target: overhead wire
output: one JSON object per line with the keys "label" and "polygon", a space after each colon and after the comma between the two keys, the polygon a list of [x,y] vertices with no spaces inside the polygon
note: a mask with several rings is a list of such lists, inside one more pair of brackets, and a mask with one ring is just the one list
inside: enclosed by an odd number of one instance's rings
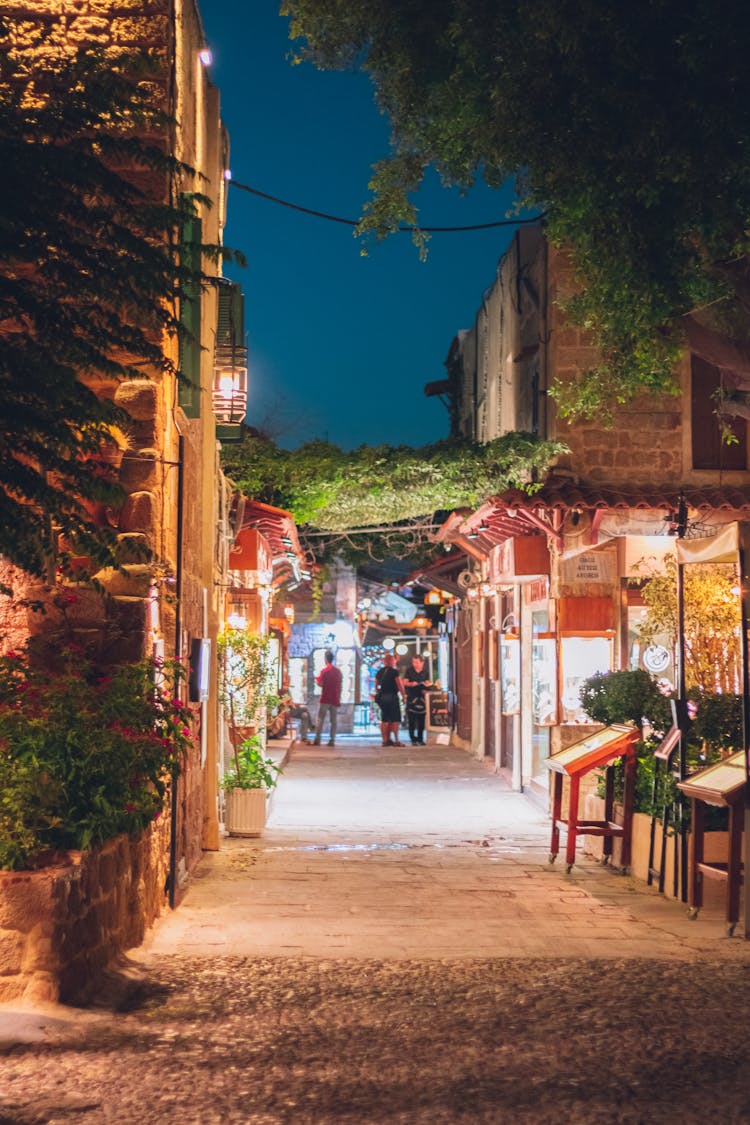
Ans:
{"label": "overhead wire", "polygon": [[[543,212],[535,217],[500,220],[477,224],[453,226],[428,226],[404,224],[394,228],[395,232],[451,233],[456,232],[475,231],[501,227],[527,225],[539,222],[547,214]],[[266,200],[302,213],[355,228],[360,225],[360,221],[330,214],[290,202],[232,179],[228,181],[231,186]]]}

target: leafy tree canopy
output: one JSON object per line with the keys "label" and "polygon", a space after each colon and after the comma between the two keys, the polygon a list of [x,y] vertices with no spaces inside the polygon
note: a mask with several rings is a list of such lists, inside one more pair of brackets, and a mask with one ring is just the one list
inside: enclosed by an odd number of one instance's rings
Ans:
{"label": "leafy tree canopy", "polygon": [[[684,633],[686,680],[688,688],[711,692],[732,693],[741,682],[740,619],[738,600],[733,588],[737,582],[735,567],[730,564],[701,564],[684,567]],[[666,634],[675,645],[678,637],[677,564],[674,555],[668,554],[664,561],[664,570],[647,577],[642,588],[643,599],[648,609],[648,615],[638,631],[645,644],[653,643]]]}
{"label": "leafy tree canopy", "polygon": [[0,222],[0,553],[31,573],[43,574],[57,532],[102,563],[113,561],[114,540],[89,524],[80,500],[113,500],[118,494],[106,476],[93,471],[86,458],[114,428],[128,423],[109,395],[99,396],[93,388],[150,372],[176,372],[162,349],[167,335],[178,331],[173,305],[188,272],[177,267],[170,240],[193,204],[167,205],[168,176],[185,170],[157,147],[138,138],[165,128],[165,119],[154,106],[148,63],[132,55],[114,60],[83,52],[69,61],[36,61],[29,71],[6,50],[0,51],[0,159],[3,169],[3,206]]}
{"label": "leafy tree canopy", "polygon": [[481,175],[492,186],[516,175],[523,202],[543,208],[552,240],[570,248],[582,282],[569,313],[591,330],[603,360],[578,389],[559,400],[563,411],[595,413],[642,390],[672,387],[675,359],[685,342],[708,361],[733,370],[750,385],[748,226],[750,213],[750,69],[747,65],[748,8],[744,0],[729,0],[718,9],[708,0],[636,0],[626,5],[617,0],[378,0],[284,0],[281,13],[291,17],[290,35],[299,41],[297,57],[330,69],[361,69],[371,76],[379,105],[391,121],[393,155],[375,168],[361,229],[381,237],[417,216],[410,197],[430,164],[448,181],[467,187]]}
{"label": "leafy tree canopy", "polygon": [[[464,507],[475,507],[494,494],[513,486],[533,491],[538,474],[543,474],[555,456],[567,450],[563,443],[542,441],[530,434],[509,433],[484,445],[454,438],[422,447],[363,446],[351,453],[322,440],[310,441],[294,451],[282,449],[264,437],[249,437],[240,445],[224,447],[222,455],[223,468],[239,490],[255,499],[287,509],[293,514],[319,558],[325,537],[331,542],[367,529],[365,537],[390,536],[390,546],[408,550],[411,522],[428,518],[424,530],[429,533],[434,513]],[[314,546],[314,531],[331,532]],[[365,546],[365,557],[376,557],[370,546]]]}

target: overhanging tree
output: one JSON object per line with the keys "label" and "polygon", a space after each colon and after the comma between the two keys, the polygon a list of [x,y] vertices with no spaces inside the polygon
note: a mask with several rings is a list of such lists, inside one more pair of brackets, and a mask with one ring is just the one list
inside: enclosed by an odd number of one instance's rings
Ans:
{"label": "overhanging tree", "polygon": [[578,388],[556,391],[563,412],[604,413],[612,401],[624,401],[642,389],[672,389],[676,356],[686,343],[706,360],[732,373],[738,392],[723,405],[726,412],[748,412],[744,392],[750,388],[750,280],[748,232],[750,215],[750,69],[747,65],[748,12],[744,0],[729,0],[718,9],[708,0],[635,0],[627,5],[614,0],[378,0],[284,0],[281,13],[291,16],[291,37],[300,41],[297,55],[327,69],[362,69],[371,76],[379,105],[392,123],[393,157],[376,165],[361,229],[381,237],[417,216],[411,197],[428,165],[434,165],[445,181],[468,186],[481,175],[493,186],[516,175],[522,200],[544,209],[551,240],[570,248],[582,282],[569,314],[591,330],[602,360]]}
{"label": "overhanging tree", "polygon": [[178,373],[163,349],[167,336],[178,331],[173,307],[188,272],[178,267],[171,241],[193,204],[168,204],[168,178],[184,169],[157,145],[141,138],[165,135],[166,119],[155,105],[147,62],[132,55],[114,60],[83,52],[67,62],[38,63],[24,72],[5,50],[0,51],[0,158],[3,170],[3,206],[0,215],[0,554],[32,574],[45,574],[58,534],[104,564],[116,560],[113,535],[92,526],[81,501],[118,499],[118,491],[106,474],[93,471],[89,458],[113,429],[128,423],[109,395],[95,390],[149,372]]}

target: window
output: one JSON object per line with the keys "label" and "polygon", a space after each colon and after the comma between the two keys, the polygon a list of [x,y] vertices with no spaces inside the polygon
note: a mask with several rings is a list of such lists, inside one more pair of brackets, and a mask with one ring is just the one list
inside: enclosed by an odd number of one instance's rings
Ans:
{"label": "window", "polygon": [[694,469],[743,470],[747,468],[747,422],[743,419],[733,419],[731,429],[738,441],[729,445],[723,440],[716,412],[717,405],[715,395],[721,384],[721,371],[698,356],[691,356],[691,409],[692,461]]}

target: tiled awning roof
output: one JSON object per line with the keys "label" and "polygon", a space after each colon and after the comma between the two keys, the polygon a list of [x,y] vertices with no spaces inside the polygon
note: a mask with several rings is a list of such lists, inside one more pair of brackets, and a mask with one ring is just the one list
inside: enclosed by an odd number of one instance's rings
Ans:
{"label": "tiled awning roof", "polygon": [[612,511],[663,511],[667,520],[671,513],[677,513],[682,499],[690,511],[704,516],[708,513],[722,514],[725,519],[750,519],[750,487],[708,486],[704,487],[637,485],[617,487],[577,481],[567,477],[551,477],[537,492],[530,494],[518,489],[509,489],[497,495],[472,513],[453,512],[437,533],[437,541],[457,544],[461,549],[476,557],[484,556],[495,544],[520,535],[544,534],[561,544],[563,524],[567,515],[573,512],[587,512],[592,515],[594,528],[603,514]]}
{"label": "tiled awning roof", "polygon": [[456,596],[460,596],[462,591],[456,580],[458,573],[464,569],[466,565],[465,554],[455,550],[448,554],[416,569],[409,576],[408,581],[416,583],[429,589],[441,590]]}
{"label": "tiled awning roof", "polygon": [[707,486],[702,487],[671,485],[664,486],[640,485],[617,487],[553,477],[544,484],[540,490],[532,495],[516,489],[507,490],[492,499],[505,507],[521,507],[531,511],[546,509],[565,511],[579,509],[650,509],[677,510],[681,497],[692,508],[698,511],[715,510],[748,514],[750,510],[750,487]]}
{"label": "tiled awning roof", "polygon": [[240,525],[243,528],[257,528],[268,542],[271,550],[274,579],[274,585],[287,578],[300,581],[307,564],[305,553],[300,544],[296,525],[292,513],[257,501],[246,499]]}

